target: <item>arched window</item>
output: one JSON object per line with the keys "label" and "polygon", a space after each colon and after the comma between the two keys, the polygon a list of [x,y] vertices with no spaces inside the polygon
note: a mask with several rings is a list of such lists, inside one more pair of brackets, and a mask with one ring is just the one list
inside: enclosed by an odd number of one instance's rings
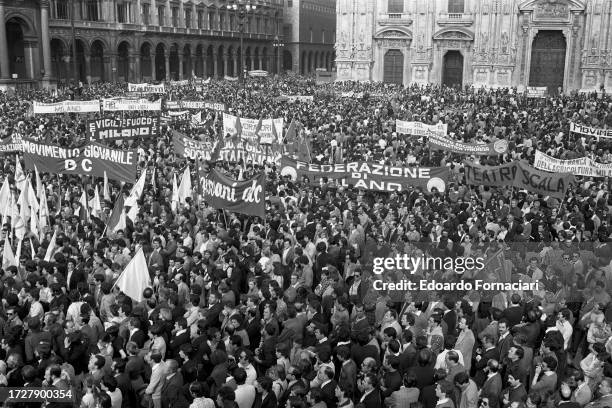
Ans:
{"label": "arched window", "polygon": [[388,0],[388,13],[403,13],[404,9],[404,0]]}
{"label": "arched window", "polygon": [[463,14],[465,9],[465,0],[448,0],[448,13],[452,13]]}

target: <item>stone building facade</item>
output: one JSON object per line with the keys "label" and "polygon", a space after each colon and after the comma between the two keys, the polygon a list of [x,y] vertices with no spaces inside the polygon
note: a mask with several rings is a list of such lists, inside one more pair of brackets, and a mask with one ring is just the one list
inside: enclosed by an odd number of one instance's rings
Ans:
{"label": "stone building facade", "polygon": [[[226,6],[241,2],[237,0],[0,0],[0,84],[23,84],[36,86],[40,83],[68,82],[73,78],[76,65],[76,78],[84,84],[99,81],[129,81],[134,82],[188,79],[193,76],[208,77],[238,76],[241,69],[240,36],[243,38],[245,69],[250,70],[260,69],[276,72],[274,40],[282,35],[283,19],[283,0],[242,0],[242,4],[249,3],[257,6],[246,14],[242,30],[238,13]],[[73,63],[73,29],[76,48],[76,64]]]}
{"label": "stone building facade", "polygon": [[612,89],[612,1],[606,0],[337,0],[337,33],[336,52],[337,76],[339,80],[381,81],[402,84],[425,83],[495,87],[515,86],[519,87],[534,86],[547,87],[549,92],[555,93],[559,91]]}

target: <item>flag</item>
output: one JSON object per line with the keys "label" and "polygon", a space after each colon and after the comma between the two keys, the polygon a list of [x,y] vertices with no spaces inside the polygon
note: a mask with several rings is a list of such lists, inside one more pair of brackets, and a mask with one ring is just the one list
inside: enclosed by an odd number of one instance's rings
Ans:
{"label": "flag", "polygon": [[4,243],[3,255],[2,264],[2,269],[5,270],[9,267],[12,266],[18,266],[17,262],[10,243],[8,239],[9,238],[5,238]]}
{"label": "flag", "polygon": [[22,249],[22,245],[23,239],[21,239],[18,241],[17,248],[15,254],[15,260],[17,264],[16,266],[19,266],[19,263],[21,255]]}
{"label": "flag", "polygon": [[30,218],[30,232],[36,236],[39,236],[40,232],[39,227],[38,229],[39,221],[38,216],[34,215]]}
{"label": "flag", "polygon": [[102,212],[101,202],[100,199],[98,186],[96,185],[95,187],[93,199],[89,201],[89,206],[91,209],[91,215],[97,218],[99,218]]}
{"label": "flag", "polygon": [[309,163],[311,162],[311,150],[310,139],[307,135],[303,133],[298,137],[297,144],[295,142],[293,146],[297,146],[297,159],[304,162]]}
{"label": "flag", "polygon": [[41,233],[45,227],[49,225],[48,216],[49,218],[49,212],[46,193],[46,190],[43,186],[42,191],[41,199],[40,201],[39,220],[38,224],[41,229]]}
{"label": "flag", "polygon": [[126,225],[126,218],[124,210],[125,205],[125,201],[124,197],[122,193],[120,193],[116,201],[112,212],[111,213],[106,225],[107,229],[111,232],[115,232],[119,230],[125,229]]}
{"label": "flag", "polygon": [[202,117],[202,111],[199,112],[191,116],[191,120],[190,122],[191,126],[196,127],[198,127],[202,125],[203,124]]}
{"label": "flag", "polygon": [[26,178],[25,172],[24,172],[19,159],[19,157],[17,154],[16,159],[15,181],[15,183],[16,187],[20,190],[22,190],[25,184]]}
{"label": "flag", "polygon": [[145,183],[146,179],[146,166],[142,172],[141,176],[131,189],[130,194],[128,198],[125,202],[125,206],[135,206],[137,202],[140,198],[144,190]]}
{"label": "flag", "polygon": [[177,185],[177,183],[176,174],[173,174],[173,186],[172,190],[171,207],[172,211],[175,212],[177,211],[179,200],[179,189]]}
{"label": "flag", "polygon": [[153,167],[152,175],[151,178],[151,182],[154,192],[157,192],[156,183],[156,178],[155,180],[156,172],[156,167]]}
{"label": "flag", "polygon": [[10,199],[11,193],[9,184],[8,177],[5,177],[4,181],[0,190],[0,212],[4,215],[8,215],[7,213],[10,208]]}
{"label": "flag", "polygon": [[136,222],[136,220],[139,210],[139,206],[136,204],[129,209],[126,216],[134,222]]}
{"label": "flag", "polygon": [[85,190],[83,189],[79,202],[81,206],[79,210],[79,218],[84,221],[88,222],[90,218],[89,215],[89,207],[87,198]]}
{"label": "flag", "polygon": [[291,144],[295,142],[296,136],[296,128],[295,119],[293,119],[290,124],[286,132],[285,137],[285,141],[287,144]]}
{"label": "flag", "polygon": [[108,179],[106,172],[105,170],[104,175],[103,194],[103,199],[106,201],[111,201]]}
{"label": "flag", "polygon": [[36,166],[37,165],[34,165],[35,171],[36,192],[36,194],[38,197],[42,197],[42,192],[43,188],[39,172]]}
{"label": "flag", "polygon": [[180,203],[185,203],[187,197],[191,197],[192,187],[191,176],[189,167],[187,166],[182,176],[180,185],[178,189],[178,199]]}
{"label": "flag", "polygon": [[34,189],[32,185],[31,179],[28,179],[28,191],[27,200],[28,204],[33,212],[36,214],[39,212],[39,208],[40,208],[39,204],[36,198],[37,194],[34,190]]}
{"label": "flag", "polygon": [[29,178],[27,178],[22,186],[17,202],[19,206],[19,213],[25,222],[30,218],[30,207],[28,202],[29,188]]}
{"label": "flag", "polygon": [[271,128],[273,136],[272,145],[278,144],[279,140],[279,139],[276,127],[272,118],[271,120],[272,124]]}
{"label": "flag", "polygon": [[44,259],[44,261],[49,262],[55,250],[56,244],[57,234],[57,230],[55,230],[50,242],[47,248],[46,253]]}
{"label": "flag", "polygon": [[141,248],[127,265],[115,283],[113,287],[116,286],[125,294],[137,302],[144,301],[143,292],[146,288],[152,287],[145,257],[142,248]]}
{"label": "flag", "polygon": [[261,144],[261,137],[260,133],[262,126],[262,117],[260,117],[255,130],[255,135],[257,140],[257,144]]}
{"label": "flag", "polygon": [[30,245],[31,251],[31,259],[34,260],[35,256],[35,251],[33,243],[31,238],[29,238]]}
{"label": "flag", "polygon": [[14,195],[11,195],[11,226],[14,231],[15,235],[18,239],[22,239],[25,235],[26,231],[25,220],[26,220],[25,215],[26,210],[25,209],[27,206],[21,206],[21,209],[18,209],[17,204],[14,199]]}
{"label": "flag", "polygon": [[232,140],[235,144],[239,141],[242,134],[242,128],[241,124],[240,117],[236,116],[235,127],[235,133],[236,134],[232,135]]}

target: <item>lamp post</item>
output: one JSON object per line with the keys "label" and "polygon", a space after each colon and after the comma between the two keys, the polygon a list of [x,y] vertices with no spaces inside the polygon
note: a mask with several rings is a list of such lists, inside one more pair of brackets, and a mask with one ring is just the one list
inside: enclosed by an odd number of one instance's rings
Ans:
{"label": "lamp post", "polygon": [[240,60],[241,65],[239,81],[243,87],[246,80],[246,69],[244,57],[244,41],[245,25],[248,21],[248,13],[257,9],[257,5],[249,0],[230,0],[229,4],[227,5],[227,9],[237,12],[240,38]]}
{"label": "lamp post", "polygon": [[280,54],[281,48],[282,48],[286,45],[285,44],[281,42],[278,36],[275,36],[273,46],[274,47],[276,51],[277,65],[277,74],[280,75],[281,73],[281,52]]}

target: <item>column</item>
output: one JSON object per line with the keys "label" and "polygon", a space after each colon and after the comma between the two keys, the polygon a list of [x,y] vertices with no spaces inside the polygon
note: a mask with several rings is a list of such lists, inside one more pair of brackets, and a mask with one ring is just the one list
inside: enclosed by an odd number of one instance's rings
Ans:
{"label": "column", "polygon": [[29,41],[24,41],[24,48],[25,70],[25,75],[24,79],[36,79],[34,55],[33,50],[36,46],[35,44]]}
{"label": "column", "polygon": [[250,69],[251,71],[255,70],[255,56],[251,55],[249,56],[250,62]]}
{"label": "column", "polygon": [[213,53],[213,69],[214,71],[212,76],[215,78],[218,78],[218,57],[217,53]]}
{"label": "column", "polygon": [[228,56],[229,55],[225,54],[223,56],[223,70],[224,76],[229,76],[228,71]]}
{"label": "column", "polygon": [[263,68],[263,57],[261,56],[256,57],[258,58],[258,68],[256,69],[262,70]]}
{"label": "column", "polygon": [[179,68],[178,79],[181,80],[183,79],[183,70],[184,66],[183,61],[184,56],[182,53],[178,53],[179,64]]}
{"label": "column", "polygon": [[135,53],[130,55],[129,56],[129,63],[130,81],[136,82],[136,83],[140,82],[140,78],[142,77],[140,67],[140,55]]}
{"label": "column", "polygon": [[165,80],[168,81],[170,80],[170,59],[169,52],[165,54]]}
{"label": "column", "polygon": [[42,40],[43,62],[43,71],[44,69],[43,79],[50,79],[52,71],[51,58],[50,46],[49,31],[49,3],[47,0],[43,0],[41,3],[41,34]]}
{"label": "column", "polygon": [[171,7],[170,0],[166,0],[166,5],[165,10],[166,12],[164,18],[165,16],[165,26],[171,26],[172,18],[172,11]]}
{"label": "column", "polygon": [[91,57],[90,55],[86,55],[84,56],[85,62],[85,69],[86,79],[87,85],[91,85]]}
{"label": "column", "polygon": [[0,0],[0,78],[7,79],[11,77],[9,70],[9,64],[8,49],[6,33],[5,16],[5,0]]}
{"label": "column", "polygon": [[156,76],[156,56],[153,52],[153,54],[150,54],[151,62],[151,81],[156,81],[157,77]]}
{"label": "column", "polygon": [[117,71],[118,67],[117,60],[117,54],[111,54],[110,57],[111,69],[112,81],[117,83],[118,79],[118,75]]}
{"label": "column", "polygon": [[267,59],[268,59],[267,69],[269,73],[273,73],[275,70],[275,68],[273,62],[274,62],[273,55],[268,55]]}
{"label": "column", "polygon": [[[141,4],[141,0],[137,0],[135,5],[136,9],[131,11],[134,13],[134,17],[133,21],[135,24],[139,24],[139,25],[143,23],[142,13]],[[153,2],[153,7],[155,7],[155,2]]]}
{"label": "column", "polygon": [[183,1],[179,1],[179,16],[178,21],[179,27],[186,27],[185,20],[185,15],[184,10]]}
{"label": "column", "polygon": [[201,57],[201,61],[202,71],[201,76],[202,78],[206,78],[207,76],[207,63],[206,58],[205,49],[203,49],[203,53]]}
{"label": "column", "polygon": [[239,73],[238,58],[238,56],[235,52],[233,55],[232,53],[233,65],[233,75],[234,77],[238,77]]}

